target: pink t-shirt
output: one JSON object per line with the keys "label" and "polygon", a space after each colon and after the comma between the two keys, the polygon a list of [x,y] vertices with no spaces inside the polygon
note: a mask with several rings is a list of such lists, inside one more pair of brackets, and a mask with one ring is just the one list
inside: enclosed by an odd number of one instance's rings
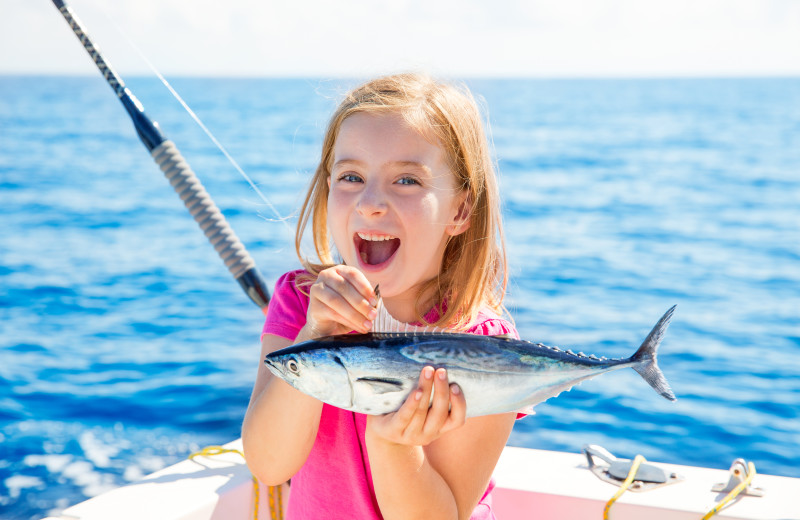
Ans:
{"label": "pink t-shirt", "polygon": [[[292,480],[287,516],[288,520],[339,519],[377,520],[382,518],[375,495],[365,440],[366,416],[323,404],[317,437],[307,460]],[[273,334],[293,341],[305,323],[309,298],[295,286],[295,278],[304,271],[293,271],[283,275],[277,282],[269,306],[262,334]],[[509,322],[493,314],[481,312],[475,322],[465,332],[482,335],[497,335],[510,334],[517,338],[517,332]],[[472,515],[470,520],[489,520],[495,518],[491,508],[491,491],[496,483],[492,480]]]}

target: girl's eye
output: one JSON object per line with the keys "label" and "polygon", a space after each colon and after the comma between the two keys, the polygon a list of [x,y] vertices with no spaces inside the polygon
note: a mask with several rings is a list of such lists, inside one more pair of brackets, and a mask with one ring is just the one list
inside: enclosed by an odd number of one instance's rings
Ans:
{"label": "girl's eye", "polygon": [[420,183],[415,179],[416,178],[411,177],[403,177],[398,180],[397,183],[403,185],[415,185]]}
{"label": "girl's eye", "polygon": [[345,173],[341,175],[340,174],[339,179],[340,181],[349,182],[361,182],[362,180],[359,176],[353,173]]}

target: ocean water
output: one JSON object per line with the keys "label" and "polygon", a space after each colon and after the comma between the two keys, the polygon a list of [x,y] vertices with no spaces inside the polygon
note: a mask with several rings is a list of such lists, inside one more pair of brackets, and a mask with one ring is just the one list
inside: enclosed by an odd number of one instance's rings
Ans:
{"label": "ocean water", "polygon": [[[659,397],[631,370],[599,377],[537,407],[537,414],[517,422],[511,445],[578,452],[585,443],[601,444],[622,458],[641,453],[649,460],[727,469],[737,456],[753,461],[760,473],[800,476],[800,79],[660,79],[656,80],[484,80],[467,82],[486,107],[501,180],[510,271],[507,305],[523,338],[608,356],[629,356],[668,306],[679,305],[660,351],[659,363],[679,399],[674,404]],[[237,437],[259,358],[260,312],[242,293],[139,142],[119,102],[99,77],[0,77],[0,518],[39,518],[175,462],[204,445],[223,443]],[[148,77],[127,82],[188,160],[251,253],[268,282],[298,265],[290,229],[317,157],[324,125],[338,97],[353,82],[317,80],[175,79],[172,83],[274,204],[280,219],[252,190],[162,86]]]}

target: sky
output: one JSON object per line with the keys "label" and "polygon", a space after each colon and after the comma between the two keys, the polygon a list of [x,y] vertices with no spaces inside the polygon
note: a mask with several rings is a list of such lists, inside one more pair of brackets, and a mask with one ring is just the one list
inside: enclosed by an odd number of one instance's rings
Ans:
{"label": "sky", "polygon": [[[282,0],[71,0],[70,5],[108,61],[123,76],[151,73],[136,47],[162,74],[176,76],[257,76],[355,77],[406,70],[426,71],[438,75],[464,77],[553,77],[800,76],[800,0]],[[4,11],[0,21],[0,73],[96,75],[94,66],[50,0],[0,0]]]}

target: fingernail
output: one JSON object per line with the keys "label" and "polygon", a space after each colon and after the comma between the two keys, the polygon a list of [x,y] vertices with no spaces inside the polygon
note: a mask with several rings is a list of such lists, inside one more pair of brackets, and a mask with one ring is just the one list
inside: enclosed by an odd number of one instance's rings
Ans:
{"label": "fingernail", "polygon": [[431,367],[426,367],[423,372],[424,377],[427,379],[432,379],[434,373],[434,369]]}
{"label": "fingernail", "polygon": [[363,325],[367,330],[371,329],[372,325],[372,322],[370,321],[365,321],[364,320]]}
{"label": "fingernail", "polygon": [[368,313],[368,317],[370,320],[374,320],[377,316],[377,310],[373,309],[371,309]]}
{"label": "fingernail", "polygon": [[456,384],[452,384],[451,386],[450,384],[450,390],[452,394],[457,395],[461,393],[460,387]]}
{"label": "fingernail", "polygon": [[369,300],[369,304],[373,307],[375,307],[378,305],[378,301],[376,298],[372,298]]}
{"label": "fingernail", "polygon": [[423,391],[419,390],[415,393],[414,397],[416,401],[419,401],[421,399]]}
{"label": "fingernail", "polygon": [[446,380],[447,378],[447,372],[445,369],[441,369],[438,373],[438,376],[440,380]]}

